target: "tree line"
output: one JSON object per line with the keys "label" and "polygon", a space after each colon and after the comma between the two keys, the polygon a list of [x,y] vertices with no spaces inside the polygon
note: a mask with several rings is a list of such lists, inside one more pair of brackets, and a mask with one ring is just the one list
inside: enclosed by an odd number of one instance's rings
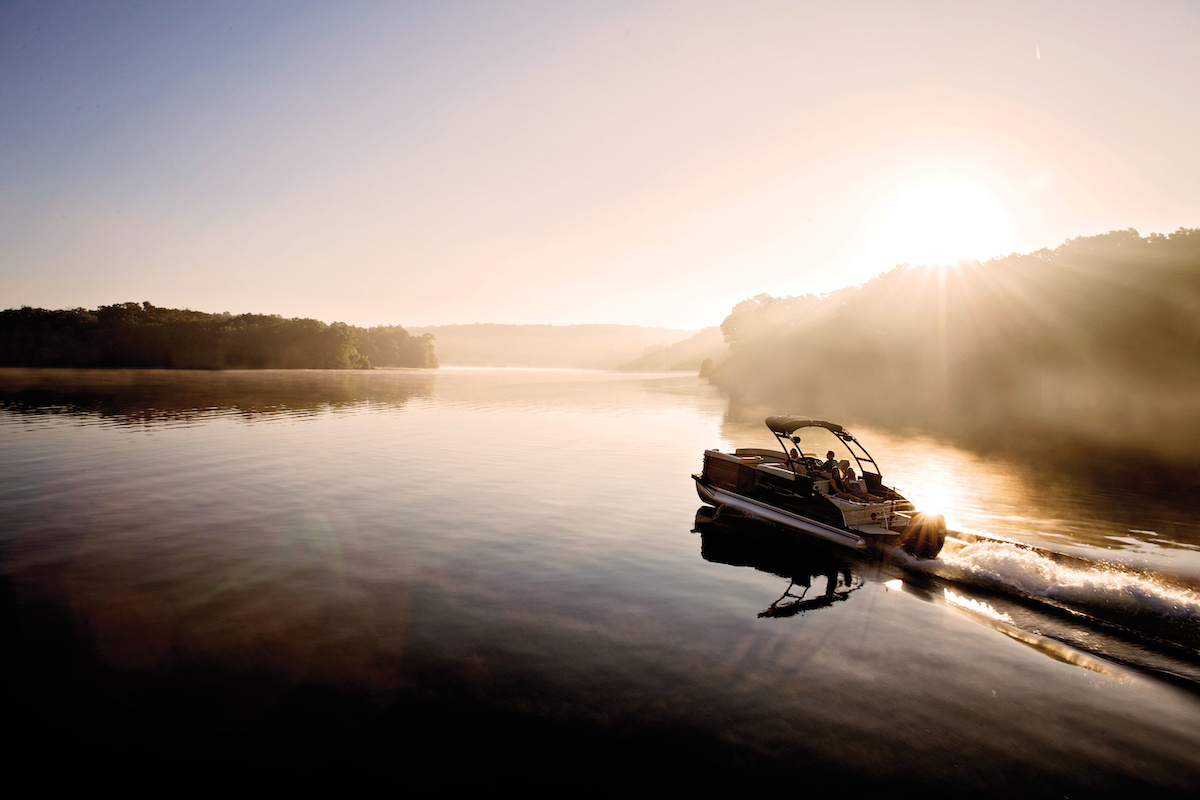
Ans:
{"label": "tree line", "polygon": [[254,314],[231,315],[154,307],[148,302],[128,302],[94,309],[48,310],[25,307],[0,311],[0,366],[21,367],[165,368],[188,369],[368,369],[376,367],[437,368],[432,335],[412,336],[401,326],[356,327],[339,322],[328,324],[313,319]]}
{"label": "tree line", "polygon": [[707,375],[743,402],[766,405],[776,411],[997,439],[1014,434],[1046,432],[1114,443],[1156,440],[1194,458],[1200,420],[1195,413],[1200,394],[1200,230],[1182,229],[1173,234],[1142,237],[1133,229],[1070,240],[1057,248],[946,267],[901,265],[864,284],[829,294],[779,298],[764,294],[738,304],[721,326],[732,355]]}

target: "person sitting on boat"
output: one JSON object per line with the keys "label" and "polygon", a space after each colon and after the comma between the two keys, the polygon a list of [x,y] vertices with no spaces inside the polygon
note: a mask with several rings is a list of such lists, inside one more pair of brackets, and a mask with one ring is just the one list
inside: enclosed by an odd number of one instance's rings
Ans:
{"label": "person sitting on boat", "polygon": [[816,462],[814,457],[806,454],[801,454],[796,448],[792,448],[789,453],[789,465],[798,473],[802,470],[804,474],[809,475]]}
{"label": "person sitting on boat", "polygon": [[836,464],[830,480],[831,488],[835,497],[863,502],[878,502],[884,499],[870,494],[863,489],[854,471],[849,465],[848,460],[842,460]]}
{"label": "person sitting on boat", "polygon": [[848,461],[844,461],[839,464],[843,469],[847,490],[858,497],[873,502],[882,502],[885,498],[871,494],[866,488],[865,484],[859,480],[853,468],[849,466]]}
{"label": "person sitting on boat", "polygon": [[838,461],[836,460],[834,451],[831,450],[827,452],[827,460],[818,467],[818,471],[828,476],[832,475],[834,471],[838,466]]}

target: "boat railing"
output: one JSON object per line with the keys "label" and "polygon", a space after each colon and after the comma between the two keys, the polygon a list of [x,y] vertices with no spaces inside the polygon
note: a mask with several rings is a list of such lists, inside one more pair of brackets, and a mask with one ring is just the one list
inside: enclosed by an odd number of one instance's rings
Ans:
{"label": "boat railing", "polygon": [[846,526],[853,529],[858,529],[864,526],[874,526],[891,530],[901,529],[907,525],[912,513],[910,504],[900,501],[891,500],[880,502],[866,502],[830,496],[830,498],[842,512]]}

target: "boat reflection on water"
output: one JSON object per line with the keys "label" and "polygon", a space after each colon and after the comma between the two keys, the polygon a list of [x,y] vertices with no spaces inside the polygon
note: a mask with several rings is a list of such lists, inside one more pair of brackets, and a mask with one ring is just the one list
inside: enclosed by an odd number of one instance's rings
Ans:
{"label": "boat reflection on water", "polygon": [[[807,577],[793,577],[788,587],[781,596],[766,609],[758,614],[760,618],[765,617],[780,618],[793,616],[808,611],[831,606],[833,603],[847,599],[851,593],[862,587],[862,582],[853,583],[850,570],[847,566],[844,570],[832,572],[825,574],[826,586],[824,593],[814,597],[806,597],[812,587],[811,580]],[[797,583],[800,583],[800,593],[796,595]]]}
{"label": "boat reflection on water", "polygon": [[[751,517],[702,505],[697,511],[693,531],[701,536],[701,555],[706,561],[740,567],[750,567],[762,572],[787,579],[790,583],[780,596],[757,616],[761,618],[784,618],[828,607],[846,600],[869,580],[883,582],[889,579],[880,571],[882,566],[864,559],[857,559],[822,542],[800,537]],[[927,595],[906,582],[903,588],[929,599]]]}

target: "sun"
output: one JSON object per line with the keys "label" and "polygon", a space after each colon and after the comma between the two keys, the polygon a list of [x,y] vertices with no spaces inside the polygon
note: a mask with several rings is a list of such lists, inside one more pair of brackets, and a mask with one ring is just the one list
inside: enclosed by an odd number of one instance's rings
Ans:
{"label": "sun", "polygon": [[997,196],[983,183],[963,175],[924,175],[881,199],[870,234],[875,255],[890,266],[902,263],[932,265],[948,265],[964,259],[983,260],[1011,252],[1011,218]]}

